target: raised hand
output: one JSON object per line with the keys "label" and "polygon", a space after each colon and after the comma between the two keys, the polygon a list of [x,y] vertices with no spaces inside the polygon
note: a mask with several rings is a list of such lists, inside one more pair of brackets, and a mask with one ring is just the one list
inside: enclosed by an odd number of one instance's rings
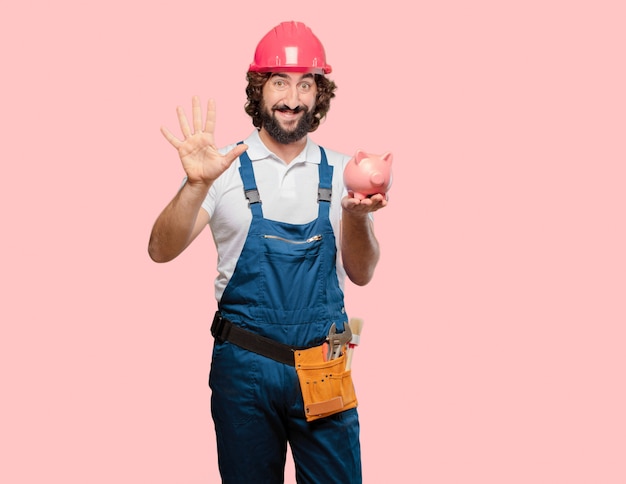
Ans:
{"label": "raised hand", "polygon": [[207,102],[206,120],[203,126],[201,104],[198,96],[192,96],[192,130],[185,115],[183,108],[179,106],[177,112],[179,123],[184,139],[179,139],[166,128],[161,126],[161,131],[164,136],[177,150],[188,179],[188,183],[210,185],[226,170],[237,157],[247,149],[247,145],[242,144],[237,146],[224,155],[219,152],[214,140],[215,120],[216,116],[215,103],[212,99]]}

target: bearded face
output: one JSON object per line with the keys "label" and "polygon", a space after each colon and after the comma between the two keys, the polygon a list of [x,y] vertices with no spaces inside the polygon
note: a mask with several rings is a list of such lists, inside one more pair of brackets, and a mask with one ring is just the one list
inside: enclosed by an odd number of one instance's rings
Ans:
{"label": "bearded face", "polygon": [[[311,131],[313,120],[313,113],[305,106],[298,106],[292,109],[282,104],[268,108],[263,101],[261,107],[261,114],[262,126],[273,139],[279,143],[284,144],[289,144],[302,139]],[[303,114],[298,116],[301,112]]]}

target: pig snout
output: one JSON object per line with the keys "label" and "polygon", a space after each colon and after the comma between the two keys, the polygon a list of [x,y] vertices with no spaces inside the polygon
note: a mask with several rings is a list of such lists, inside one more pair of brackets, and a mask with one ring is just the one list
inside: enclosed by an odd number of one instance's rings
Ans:
{"label": "pig snout", "polygon": [[385,182],[385,178],[383,174],[379,172],[373,172],[370,176],[370,181],[373,186],[378,186],[376,187],[382,186]]}

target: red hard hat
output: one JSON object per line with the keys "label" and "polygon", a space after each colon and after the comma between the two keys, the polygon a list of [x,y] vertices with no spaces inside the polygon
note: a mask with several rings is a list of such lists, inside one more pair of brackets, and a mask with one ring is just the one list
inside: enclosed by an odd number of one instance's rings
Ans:
{"label": "red hard hat", "polygon": [[250,64],[249,71],[259,72],[282,71],[310,72],[320,74],[329,74],[332,70],[331,66],[326,64],[325,51],[319,39],[312,33],[311,29],[301,22],[290,21],[281,23],[264,36],[257,46],[252,64]]}

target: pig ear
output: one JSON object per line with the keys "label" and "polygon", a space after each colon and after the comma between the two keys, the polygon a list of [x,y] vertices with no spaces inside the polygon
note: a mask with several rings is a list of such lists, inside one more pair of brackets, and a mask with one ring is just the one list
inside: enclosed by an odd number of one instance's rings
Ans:
{"label": "pig ear", "polygon": [[367,158],[368,156],[366,152],[358,148],[355,154],[355,160],[358,165],[360,163],[362,159]]}
{"label": "pig ear", "polygon": [[383,161],[387,162],[390,166],[391,165],[393,160],[393,156],[391,152],[386,152],[382,157]]}

